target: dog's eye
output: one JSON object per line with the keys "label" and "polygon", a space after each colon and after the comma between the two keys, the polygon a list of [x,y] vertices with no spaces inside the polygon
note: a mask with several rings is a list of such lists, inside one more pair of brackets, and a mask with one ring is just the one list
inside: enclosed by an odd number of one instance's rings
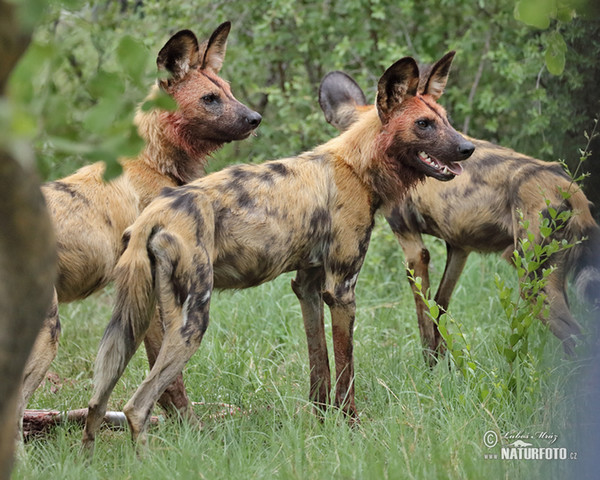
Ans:
{"label": "dog's eye", "polygon": [[415,122],[419,128],[424,129],[425,129],[431,126],[432,122],[428,121],[430,120],[420,119]]}
{"label": "dog's eye", "polygon": [[207,94],[202,97],[202,100],[205,104],[210,105],[216,103],[219,99],[218,95],[211,93],[212,94]]}

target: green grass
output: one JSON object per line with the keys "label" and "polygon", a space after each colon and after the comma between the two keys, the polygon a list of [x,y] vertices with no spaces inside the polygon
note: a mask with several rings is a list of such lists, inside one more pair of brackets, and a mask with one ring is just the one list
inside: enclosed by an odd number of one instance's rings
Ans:
{"label": "green grass", "polygon": [[[103,429],[97,439],[95,456],[91,464],[85,464],[79,451],[81,428],[75,425],[57,426],[48,436],[29,442],[14,472],[14,479],[227,479],[231,478],[264,479],[501,478],[564,478],[572,463],[486,460],[483,454],[500,452],[486,448],[482,438],[486,431],[554,432],[560,436],[556,444],[567,447],[573,431],[568,404],[573,386],[572,378],[583,362],[563,359],[557,340],[537,321],[530,336],[536,365],[524,369],[513,392],[505,390],[511,371],[495,345],[501,344],[509,330],[496,296],[494,272],[516,284],[514,271],[496,256],[471,255],[450,308],[470,345],[479,375],[467,378],[444,362],[431,370],[424,366],[412,296],[406,279],[401,251],[386,225],[379,221],[357,288],[357,319],[355,334],[356,400],[361,418],[360,427],[350,429],[338,411],[329,411],[322,422],[316,419],[307,400],[309,371],[300,307],[289,285],[292,275],[285,275],[268,284],[244,292],[221,292],[212,299],[211,322],[201,346],[183,373],[191,400],[205,403],[194,408],[205,424],[203,430],[167,419],[151,429],[149,447],[142,458],[137,458],[127,431]],[[51,369],[59,376],[58,385],[46,380],[28,407],[70,409],[86,407],[90,395],[93,360],[102,332],[110,316],[112,293],[110,289],[93,298],[61,308],[63,332],[59,354]],[[148,371],[143,349],[136,355],[112,395],[108,409],[120,410]],[[437,283],[444,266],[445,248],[438,240],[431,240],[433,282]],[[219,403],[235,404],[242,412],[222,418]],[[482,402],[478,394],[482,381],[493,392]],[[331,343],[330,319],[326,319],[326,330]]]}

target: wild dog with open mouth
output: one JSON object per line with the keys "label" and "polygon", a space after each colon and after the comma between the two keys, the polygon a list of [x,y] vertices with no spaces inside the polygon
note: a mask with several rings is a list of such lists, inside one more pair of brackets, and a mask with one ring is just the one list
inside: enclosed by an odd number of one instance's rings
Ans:
{"label": "wild dog with open mouth", "polygon": [[[122,160],[123,175],[108,183],[103,180],[104,164],[99,163],[82,168],[69,177],[45,184],[42,190],[52,218],[57,240],[59,263],[59,276],[55,286],[54,301],[25,369],[21,415],[30,397],[43,379],[57,351],[60,328],[57,302],[68,302],[86,297],[102,288],[113,279],[113,270],[123,249],[121,238],[124,231],[163,188],[182,185],[203,175],[208,155],[228,142],[247,138],[259,125],[262,117],[235,99],[228,84],[218,76],[225,56],[230,23],[226,22],[219,26],[207,41],[200,44],[192,31],[183,30],[171,37],[157,55],[157,68],[169,75],[152,88],[149,97],[155,97],[160,88],[175,100],[177,107],[174,111],[155,109],[146,112],[140,108],[135,118],[140,136],[145,140],[145,147],[138,157]],[[187,414],[188,403],[181,383],[174,396],[163,399],[165,407],[172,403],[183,415]],[[149,360],[152,365],[158,353],[161,333],[151,331],[145,340]]]}
{"label": "wild dog with open mouth", "polygon": [[[560,240],[565,239],[572,244],[585,237],[586,241],[570,249],[552,255],[544,267],[554,267],[544,291],[549,309],[548,316],[540,318],[561,341],[566,352],[572,355],[575,344],[573,336],[580,333],[580,326],[570,312],[566,290],[566,282],[569,275],[574,276],[579,295],[590,304],[600,304],[600,231],[589,210],[589,202],[581,190],[565,173],[560,164],[541,161],[485,141],[470,138],[476,147],[474,155],[465,165],[463,174],[453,182],[447,184],[427,179],[408,192],[386,217],[404,252],[408,268],[422,279],[422,292],[427,293],[430,287],[428,265],[431,257],[422,239],[422,234],[433,235],[445,241],[447,248],[446,266],[435,297],[436,302],[445,312],[469,254],[474,251],[483,253],[503,251],[503,257],[510,261],[520,238],[524,238],[525,230],[519,223],[518,210],[522,212],[537,243],[541,244],[539,212],[549,219],[549,208],[559,211],[570,210],[575,213],[552,237]],[[361,89],[352,78],[342,72],[331,72],[322,81],[319,100],[327,121],[343,132],[371,110]],[[444,345],[436,325],[427,314],[427,309],[413,282],[409,282],[414,293],[419,327],[427,361],[433,365]],[[570,197],[565,201],[561,192],[570,192]]]}
{"label": "wild dog with open mouth", "polygon": [[335,403],[353,420],[357,418],[354,396],[353,331],[355,311],[355,287],[368,245],[376,211],[398,202],[408,189],[428,175],[447,181],[462,170],[457,162],[470,157],[474,147],[449,125],[444,109],[435,102],[444,90],[454,51],[434,65],[422,94],[418,93],[419,71],[413,58],[402,58],[385,71],[378,83],[377,106],[344,134],[300,156],[260,164],[234,166],[161,194],[125,233],[127,246],[116,268],[117,303],[102,340],[95,365],[94,388],[82,442],[90,451],[112,390],[144,336],[157,303],[166,335],[153,369],[124,408],[134,440],[145,442],[145,429],[153,404],[198,348],[208,324],[212,289],[236,289],[256,286],[289,271],[298,271],[292,285],[301,305],[307,336],[311,372],[309,397],[318,405],[328,405],[331,382],[324,328],[324,301],[331,311],[336,373]]}

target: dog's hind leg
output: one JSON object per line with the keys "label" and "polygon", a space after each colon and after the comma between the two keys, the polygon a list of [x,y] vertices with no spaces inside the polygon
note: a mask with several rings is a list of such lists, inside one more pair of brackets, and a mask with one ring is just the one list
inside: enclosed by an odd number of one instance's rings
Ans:
{"label": "dog's hind leg", "polygon": [[152,409],[155,403],[165,390],[181,373],[186,363],[199,346],[208,325],[210,300],[213,284],[213,275],[211,261],[207,252],[203,247],[196,247],[193,255],[184,255],[183,242],[166,233],[163,244],[180,244],[182,255],[171,263],[172,269],[161,267],[165,262],[160,251],[157,252],[157,295],[163,324],[165,328],[163,342],[155,363],[150,373],[123,409],[129,424],[133,440],[142,445],[146,443],[146,427]]}
{"label": "dog's hind leg", "polygon": [[129,424],[133,440],[143,445],[146,441],[145,429],[153,406],[166,389],[181,373],[185,365],[193,353],[197,350],[208,324],[210,300],[213,286],[213,276],[212,263],[209,253],[212,249],[213,230],[209,228],[203,229],[200,235],[195,222],[182,222],[176,232],[165,230],[158,232],[148,246],[155,260],[154,288],[164,332],[161,348],[149,374],[123,409]]}
{"label": "dog's hind leg", "polygon": [[[428,309],[422,297],[422,295],[429,299],[430,293],[430,283],[428,265],[429,267],[430,256],[429,252],[424,243],[420,234],[415,232],[401,232],[395,231],[396,236],[404,252],[409,282],[412,290],[416,308],[418,324],[422,343],[424,350],[423,354],[427,363],[432,367],[437,361],[436,351],[439,344],[439,334],[434,323],[428,315]],[[421,279],[421,288],[419,289],[413,280]]]}
{"label": "dog's hind leg", "polygon": [[292,288],[299,300],[302,312],[309,354],[310,376],[310,398],[317,408],[325,408],[329,401],[329,396],[331,388],[331,378],[325,334],[324,327],[324,304],[323,300],[324,272],[321,267],[298,271],[295,280],[292,280]]}
{"label": "dog's hind leg", "polygon": [[18,428],[19,437],[22,433],[22,424],[24,411],[32,395],[44,379],[54,358],[56,357],[61,329],[60,324],[56,291],[54,290],[52,302],[25,366],[22,385],[22,395],[17,412]]}
{"label": "dog's hind leg", "polygon": [[[447,258],[444,272],[436,293],[435,300],[436,304],[440,307],[440,313],[446,312],[448,308],[452,294],[455,288],[466,263],[469,253],[463,249],[454,247],[446,243],[447,249]],[[434,323],[434,344],[436,357],[444,351],[444,344],[438,328]]]}
{"label": "dog's hind leg", "polygon": [[[546,295],[545,303],[548,307],[547,316],[544,316],[544,312],[539,316],[543,323],[547,324],[552,333],[561,341],[565,353],[569,356],[575,355],[575,337],[581,334],[581,326],[572,315],[569,308],[566,292],[566,280],[562,263],[560,260],[555,265],[555,270],[548,277],[546,286],[543,289],[542,293]],[[535,303],[538,298],[532,298],[530,302]]]}
{"label": "dog's hind leg", "polygon": [[[158,401],[159,405],[164,409],[168,416],[179,416],[187,421],[198,422],[198,420],[194,413],[185,388],[182,374],[179,374],[173,383],[169,385]],[[154,365],[164,338],[164,328],[158,311],[157,310],[144,339],[144,342],[150,368]]]}
{"label": "dog's hind leg", "polygon": [[135,247],[133,238],[116,267],[116,281],[117,297],[113,314],[101,341],[94,368],[94,391],[88,406],[88,413],[82,439],[82,446],[90,456],[93,452],[96,433],[106,412],[108,400],[113,389],[145,335],[155,311],[156,304],[153,279],[155,259],[151,257],[148,245],[154,241],[151,237],[155,229],[150,232],[144,231],[135,238]]}

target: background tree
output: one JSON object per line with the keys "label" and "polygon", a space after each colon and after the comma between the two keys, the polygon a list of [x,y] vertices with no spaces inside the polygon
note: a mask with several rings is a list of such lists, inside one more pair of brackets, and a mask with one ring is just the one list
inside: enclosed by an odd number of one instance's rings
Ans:
{"label": "background tree", "polygon": [[[591,11],[570,6],[562,21],[548,18],[548,29],[535,28],[515,19],[515,2],[498,0],[476,2],[436,0],[424,3],[411,0],[332,0],[320,3],[286,0],[198,2],[148,0],[87,2],[72,0],[52,5],[11,85],[12,92],[25,104],[19,127],[33,134],[44,176],[51,178],[64,175],[85,162],[131,154],[139,147],[131,121],[134,105],[141,101],[155,70],[150,61],[166,37],[178,29],[191,28],[205,35],[217,24],[229,18],[234,24],[223,75],[231,80],[237,95],[265,116],[257,139],[233,145],[216,155],[212,169],[233,161],[260,161],[296,153],[328,138],[335,132],[324,122],[316,101],[319,81],[329,70],[342,69],[354,76],[373,98],[375,81],[386,66],[402,56],[411,55],[426,63],[455,48],[458,52],[444,102],[453,115],[454,123],[468,133],[547,160],[578,158],[576,146],[581,145],[583,131],[591,128],[592,120],[600,111],[600,98],[594,91],[600,72],[599,58],[600,18]],[[557,34],[566,42],[564,73],[557,77],[548,72],[545,54]]]}
{"label": "background tree", "polygon": [[0,139],[0,379],[0,421],[4,427],[0,430],[0,479],[9,479],[17,429],[16,410],[25,363],[50,303],[55,272],[55,254],[50,221],[42,198],[29,149],[13,135],[11,122],[12,118],[11,106],[4,94],[7,79],[13,67],[28,45],[31,32],[31,24],[27,25],[18,19],[16,9],[13,5],[0,0],[0,124],[1,128]]}

